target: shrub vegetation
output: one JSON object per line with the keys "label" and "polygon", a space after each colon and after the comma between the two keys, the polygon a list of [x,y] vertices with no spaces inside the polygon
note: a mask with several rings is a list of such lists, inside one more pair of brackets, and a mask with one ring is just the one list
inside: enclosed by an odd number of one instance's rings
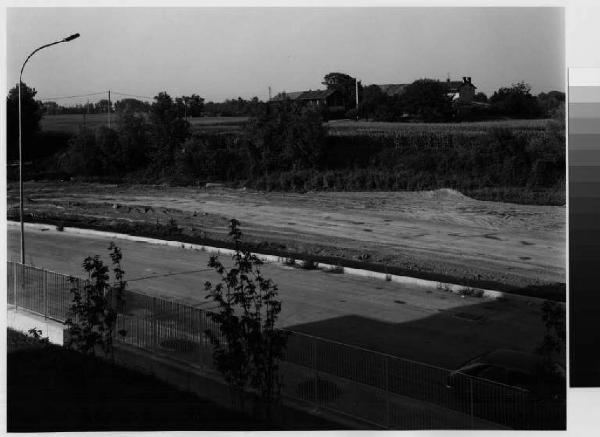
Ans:
{"label": "shrub vegetation", "polygon": [[[191,133],[189,124],[183,117],[176,100],[165,93],[159,93],[146,116],[125,105],[118,111],[115,128],[82,129],[72,137],[54,133],[43,140],[52,146],[48,149],[38,147],[40,159],[29,169],[30,177],[58,177],[111,182],[164,183],[182,185],[197,185],[209,182],[219,182],[262,190],[299,191],[322,190],[361,191],[428,190],[440,188],[452,188],[480,199],[543,204],[565,204],[565,162],[564,103],[556,93],[543,97],[543,109],[556,115],[554,120],[459,123],[397,123],[391,127],[384,123],[330,124],[328,130],[319,111],[297,105],[289,101],[271,105],[256,105],[254,116],[237,132],[221,133],[211,132]],[[499,90],[490,100],[501,112],[508,108],[526,108],[532,101],[527,85]],[[431,97],[431,107],[422,108],[422,118],[440,119],[448,108],[437,108],[434,97],[438,95],[437,82],[422,81],[409,90],[414,102],[425,96]],[[370,86],[361,90],[372,97],[374,110],[386,110],[376,100],[383,97]]]}

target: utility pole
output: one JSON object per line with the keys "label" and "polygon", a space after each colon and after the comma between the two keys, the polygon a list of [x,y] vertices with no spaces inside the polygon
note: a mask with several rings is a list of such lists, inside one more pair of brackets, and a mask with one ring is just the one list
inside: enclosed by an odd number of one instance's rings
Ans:
{"label": "utility pole", "polygon": [[87,100],[85,111],[83,113],[83,121],[84,129],[86,129],[86,121],[87,115],[89,108],[89,97]]}
{"label": "utility pole", "polygon": [[110,130],[111,124],[111,119],[110,110],[111,104],[110,89],[108,92],[108,103],[107,107],[108,121],[108,127]]}
{"label": "utility pole", "polygon": [[[23,186],[23,176],[22,165],[23,161],[22,146],[22,111],[21,98],[22,78],[21,78],[23,69],[27,60],[26,60],[21,69],[21,75],[19,79],[18,98],[18,118],[19,126],[18,124],[19,152],[19,193],[20,199],[19,203],[20,217],[20,236],[21,264],[25,264],[25,248],[24,225],[24,209],[23,205],[24,201]],[[16,286],[17,280],[16,275],[14,279]],[[15,307],[17,302],[15,293]]]}
{"label": "utility pole", "polygon": [[268,89],[269,97],[269,101],[271,100],[272,96],[271,90],[271,86],[269,86]]}
{"label": "utility pole", "polygon": [[358,80],[356,77],[355,82],[355,88],[356,106],[356,110],[357,112],[356,117],[357,122],[359,118],[358,110],[359,104],[358,85]]}

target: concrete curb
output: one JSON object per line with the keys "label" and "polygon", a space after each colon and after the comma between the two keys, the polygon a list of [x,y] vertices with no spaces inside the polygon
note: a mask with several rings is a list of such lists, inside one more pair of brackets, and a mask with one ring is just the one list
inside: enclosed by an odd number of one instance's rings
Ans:
{"label": "concrete curb", "polygon": [[[361,269],[337,266],[329,264],[315,262],[316,268],[326,271],[335,269],[338,273],[387,281],[405,285],[409,285],[431,290],[441,290],[465,296],[495,299],[504,299],[526,303],[543,303],[546,299],[510,293],[496,290],[477,288],[456,284],[428,280],[407,276],[390,274]],[[64,227],[62,231],[67,233],[125,240],[194,250],[221,255],[234,255],[234,250],[230,249],[175,241],[158,239],[111,232],[72,227]],[[258,253],[253,253],[264,262],[282,265],[290,265],[290,258]],[[55,225],[36,223],[25,223],[25,228],[58,232]],[[20,223],[13,221],[7,221],[7,226],[16,226]],[[301,265],[302,260],[293,260],[294,264]],[[561,302],[557,302],[561,306],[566,305]]]}

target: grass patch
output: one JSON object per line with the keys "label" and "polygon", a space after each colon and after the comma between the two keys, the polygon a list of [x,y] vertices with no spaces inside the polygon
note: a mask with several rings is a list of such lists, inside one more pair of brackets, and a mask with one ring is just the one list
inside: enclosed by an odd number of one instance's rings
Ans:
{"label": "grass patch", "polygon": [[87,356],[53,345],[45,345],[38,340],[9,329],[7,346],[8,350],[7,368],[8,432],[28,432],[170,430],[246,430],[273,429],[269,425],[242,414],[219,406],[210,401],[175,389],[155,378],[138,373],[97,358]]}

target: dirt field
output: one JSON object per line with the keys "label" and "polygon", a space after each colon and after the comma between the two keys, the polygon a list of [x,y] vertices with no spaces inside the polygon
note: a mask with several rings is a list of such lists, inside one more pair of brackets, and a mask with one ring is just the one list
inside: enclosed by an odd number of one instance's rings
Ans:
{"label": "dirt field", "polygon": [[[565,282],[565,208],[554,206],[532,206],[472,200],[453,190],[440,190],[429,192],[371,192],[367,193],[325,192],[300,194],[294,193],[268,193],[222,188],[194,188],[106,185],[63,182],[33,182],[25,184],[26,199],[25,212],[37,217],[77,217],[85,222],[113,225],[119,221],[167,224],[173,218],[186,235],[227,241],[227,227],[229,219],[236,218],[241,221],[246,240],[265,248],[275,248],[291,252],[368,262],[423,273],[437,273],[451,277],[500,283],[516,287],[541,286]],[[11,184],[8,190],[8,207],[15,206],[18,201],[18,186]]]}

